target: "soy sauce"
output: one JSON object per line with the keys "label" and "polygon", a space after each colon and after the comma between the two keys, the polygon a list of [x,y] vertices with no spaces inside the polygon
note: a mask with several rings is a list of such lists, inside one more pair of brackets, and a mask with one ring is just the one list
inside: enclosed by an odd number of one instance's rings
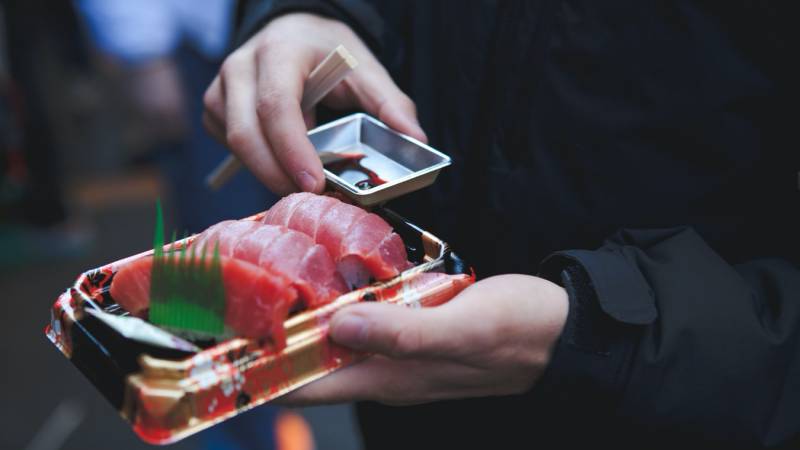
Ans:
{"label": "soy sauce", "polygon": [[359,189],[366,190],[383,184],[387,181],[382,179],[377,173],[363,166],[362,161],[366,156],[365,154],[356,152],[348,153],[338,153],[338,159],[324,165],[324,168],[338,175],[348,170],[353,170],[365,174],[367,178],[359,181],[353,184]]}

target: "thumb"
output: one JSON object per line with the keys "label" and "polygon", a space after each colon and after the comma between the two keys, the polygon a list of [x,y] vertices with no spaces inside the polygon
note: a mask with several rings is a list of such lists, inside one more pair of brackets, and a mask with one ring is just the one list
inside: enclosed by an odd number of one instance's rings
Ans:
{"label": "thumb", "polygon": [[374,303],[354,305],[343,309],[335,314],[330,322],[329,332],[333,340],[342,345],[358,350],[385,355],[394,358],[434,357],[448,352],[452,337],[449,333],[448,321],[433,309],[411,309],[396,305]]}

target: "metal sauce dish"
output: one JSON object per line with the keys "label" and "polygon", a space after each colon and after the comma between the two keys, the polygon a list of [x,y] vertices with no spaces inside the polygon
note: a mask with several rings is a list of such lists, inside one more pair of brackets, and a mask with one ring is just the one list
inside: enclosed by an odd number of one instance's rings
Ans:
{"label": "metal sauce dish", "polygon": [[322,159],[328,184],[362,206],[368,207],[383,203],[389,200],[431,185],[441,169],[451,164],[450,157],[413,138],[392,130],[382,122],[366,114],[356,113],[326,124],[309,131],[308,136]]}

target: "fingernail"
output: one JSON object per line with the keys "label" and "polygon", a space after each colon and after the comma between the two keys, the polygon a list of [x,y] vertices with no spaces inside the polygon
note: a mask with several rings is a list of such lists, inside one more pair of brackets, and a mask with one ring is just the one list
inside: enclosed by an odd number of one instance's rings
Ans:
{"label": "fingernail", "polygon": [[331,337],[337,342],[344,345],[355,348],[361,348],[365,343],[367,331],[367,325],[366,320],[358,316],[352,315],[348,315],[343,318],[332,321],[331,326]]}
{"label": "fingernail", "polygon": [[303,191],[307,192],[311,192],[315,191],[316,185],[316,181],[314,177],[306,171],[301,171],[296,174],[295,180],[298,186]]}

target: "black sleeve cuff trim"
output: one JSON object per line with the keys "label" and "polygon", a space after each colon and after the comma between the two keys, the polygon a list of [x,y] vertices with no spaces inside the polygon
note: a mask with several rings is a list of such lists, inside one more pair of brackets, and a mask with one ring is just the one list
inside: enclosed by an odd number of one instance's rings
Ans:
{"label": "black sleeve cuff trim", "polygon": [[653,323],[657,317],[657,312],[654,295],[640,272],[621,252],[614,250],[599,250],[595,251],[579,250],[570,250],[553,254],[543,261],[541,276],[555,282],[559,282],[562,270],[571,265],[580,265],[584,270],[597,298],[597,302],[604,312],[618,321],[628,324],[643,325]]}
{"label": "black sleeve cuff trim", "polygon": [[592,282],[583,267],[573,260],[564,260],[569,262],[557,276],[552,273],[544,273],[545,277],[563,286],[569,295],[569,312],[564,329],[553,351],[547,369],[537,384],[537,391],[560,402],[580,402],[585,405],[590,404],[592,409],[606,412],[618,405],[623,394],[632,355],[641,335],[642,327],[617,321],[600,308]]}

